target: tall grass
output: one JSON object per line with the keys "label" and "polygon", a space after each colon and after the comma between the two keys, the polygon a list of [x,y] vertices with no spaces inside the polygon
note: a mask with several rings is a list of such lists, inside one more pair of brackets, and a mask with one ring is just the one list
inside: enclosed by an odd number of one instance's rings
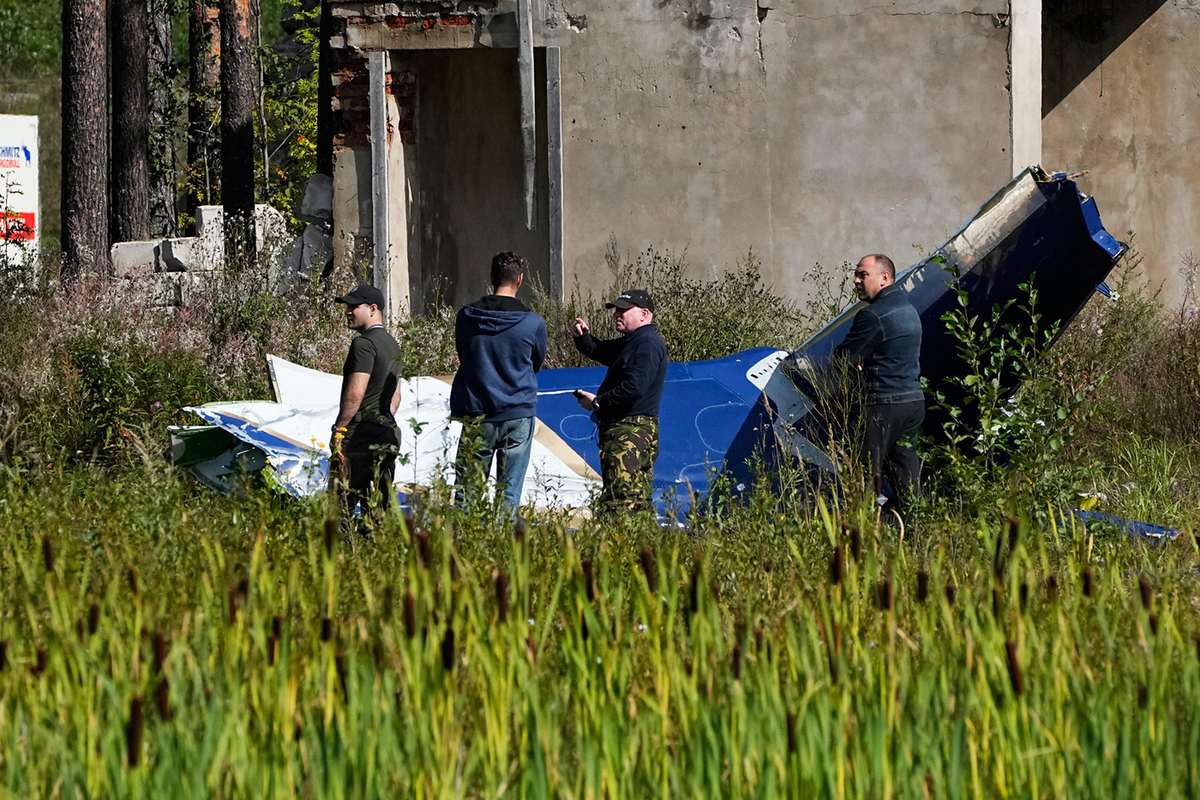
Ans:
{"label": "tall grass", "polygon": [[262,496],[227,500],[196,493],[157,468],[137,479],[97,487],[94,472],[59,475],[65,486],[9,483],[0,496],[3,669],[0,673],[0,782],[4,796],[446,797],[791,796],[797,797],[1196,796],[1200,783],[1194,760],[1200,729],[1194,706],[1200,689],[1192,541],[1158,551],[1117,544],[1096,549],[1081,529],[1030,530],[1018,521],[994,530],[925,530],[914,547],[875,531],[870,510],[757,506],[714,521],[690,539],[631,524],[573,531],[549,517],[522,536],[430,506],[413,535],[395,518],[369,541],[344,541],[326,531],[321,503],[281,509]]}

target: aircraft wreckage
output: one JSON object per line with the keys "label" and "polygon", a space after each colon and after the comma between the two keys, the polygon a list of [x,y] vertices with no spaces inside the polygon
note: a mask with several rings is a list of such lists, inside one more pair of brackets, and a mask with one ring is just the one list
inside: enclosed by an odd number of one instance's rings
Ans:
{"label": "aircraft wreckage", "polygon": [[[933,386],[942,385],[963,365],[942,316],[958,305],[958,290],[965,290],[971,315],[1012,300],[1029,301],[1021,285],[1033,283],[1040,329],[1066,328],[1127,249],[1103,228],[1094,200],[1081,194],[1073,180],[1031,166],[993,196],[963,228],[927,258],[897,276],[923,321],[922,371]],[[708,493],[712,480],[723,474],[735,487],[752,481],[751,464],[778,459],[815,469],[832,468],[826,440],[829,428],[816,409],[819,403],[804,376],[821,370],[848,331],[859,304],[851,306],[793,353],[769,348],[753,349],[717,360],[670,363],[661,406],[660,454],[655,467],[655,499],[660,509],[684,506]],[[314,371],[272,356],[268,358],[275,402],[216,402],[190,409],[208,425],[172,429],[172,458],[214,489],[232,492],[240,474],[259,471],[273,486],[297,496],[319,493],[327,487],[328,430],[338,410],[341,376]],[[600,487],[596,422],[579,408],[571,391],[600,385],[604,367],[547,369],[539,373],[538,426],[521,503],[550,508],[581,508]],[[449,419],[450,378],[416,377],[405,381],[397,417],[403,442],[395,476],[399,488],[432,485],[439,476],[453,480],[453,458],[462,426]],[[1016,378],[1004,388],[1016,392]],[[926,432],[937,424],[927,419]]]}

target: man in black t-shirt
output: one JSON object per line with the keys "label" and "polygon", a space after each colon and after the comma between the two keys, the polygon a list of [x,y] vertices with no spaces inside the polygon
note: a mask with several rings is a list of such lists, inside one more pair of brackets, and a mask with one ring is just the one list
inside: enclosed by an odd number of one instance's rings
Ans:
{"label": "man in black t-shirt", "polygon": [[386,510],[394,494],[393,481],[401,434],[393,417],[401,400],[400,346],[384,327],[381,309],[385,302],[382,292],[364,283],[343,297],[336,297],[336,302],[345,304],[347,327],[361,334],[351,342],[344,368],[339,414],[332,428],[330,469],[332,486],[336,486],[350,512],[358,505],[365,516],[373,516],[372,497],[375,489],[382,495],[380,506]]}

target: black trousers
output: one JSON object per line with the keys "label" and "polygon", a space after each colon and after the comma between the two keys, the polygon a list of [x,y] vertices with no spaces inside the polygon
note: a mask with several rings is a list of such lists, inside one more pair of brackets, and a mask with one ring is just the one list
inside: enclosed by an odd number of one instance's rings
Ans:
{"label": "black trousers", "polygon": [[[399,431],[391,426],[369,422],[362,422],[354,425],[347,435],[343,447],[343,454],[347,464],[347,473],[342,499],[346,507],[352,510],[357,504],[365,515],[374,518],[377,511],[387,511],[395,491],[393,487],[396,460],[399,449]],[[374,488],[380,492],[380,501],[377,509],[371,502]]]}
{"label": "black trousers", "polygon": [[883,475],[895,490],[888,507],[897,506],[902,510],[908,507],[911,500],[920,497],[920,460],[916,452],[901,440],[920,429],[925,415],[924,399],[911,402],[894,404],[867,404],[866,409],[866,429],[862,456],[870,470],[870,476]]}

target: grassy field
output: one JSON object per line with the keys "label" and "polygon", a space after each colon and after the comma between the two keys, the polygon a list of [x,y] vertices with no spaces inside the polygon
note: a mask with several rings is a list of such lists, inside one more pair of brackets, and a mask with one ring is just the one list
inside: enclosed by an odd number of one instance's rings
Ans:
{"label": "grassy field", "polygon": [[[334,369],[347,340],[319,287],[302,287],[283,300],[216,287],[211,303],[165,315],[98,283],[0,298],[0,798],[87,797],[1200,797],[1200,552],[1200,323],[1119,282],[1122,303],[1094,302],[1041,361],[1022,401],[1048,434],[1009,442],[1017,456],[1006,466],[930,451],[929,494],[900,536],[865,505],[758,487],[738,503],[719,496],[680,530],[635,517],[604,525],[539,514],[522,529],[453,509],[436,486],[412,524],[393,516],[369,540],[342,537],[327,499],[286,500],[259,488],[220,498],[162,459],[165,425],[187,421],[182,406],[219,398],[267,396],[261,355],[273,351],[315,368]],[[762,290],[750,260],[715,287],[687,279],[680,262],[652,253],[620,268],[668,298],[663,331],[678,359],[797,338],[819,318]],[[453,370],[445,309],[399,327],[410,375]],[[1076,505],[1179,527],[1181,535],[1161,548],[1136,543],[1111,526],[1080,527],[1066,512]],[[723,299],[672,329],[669,304],[701,295]],[[564,317],[595,312],[596,298],[574,296],[564,308],[543,307],[558,337]],[[572,354],[561,340],[552,349],[565,364]]]}

